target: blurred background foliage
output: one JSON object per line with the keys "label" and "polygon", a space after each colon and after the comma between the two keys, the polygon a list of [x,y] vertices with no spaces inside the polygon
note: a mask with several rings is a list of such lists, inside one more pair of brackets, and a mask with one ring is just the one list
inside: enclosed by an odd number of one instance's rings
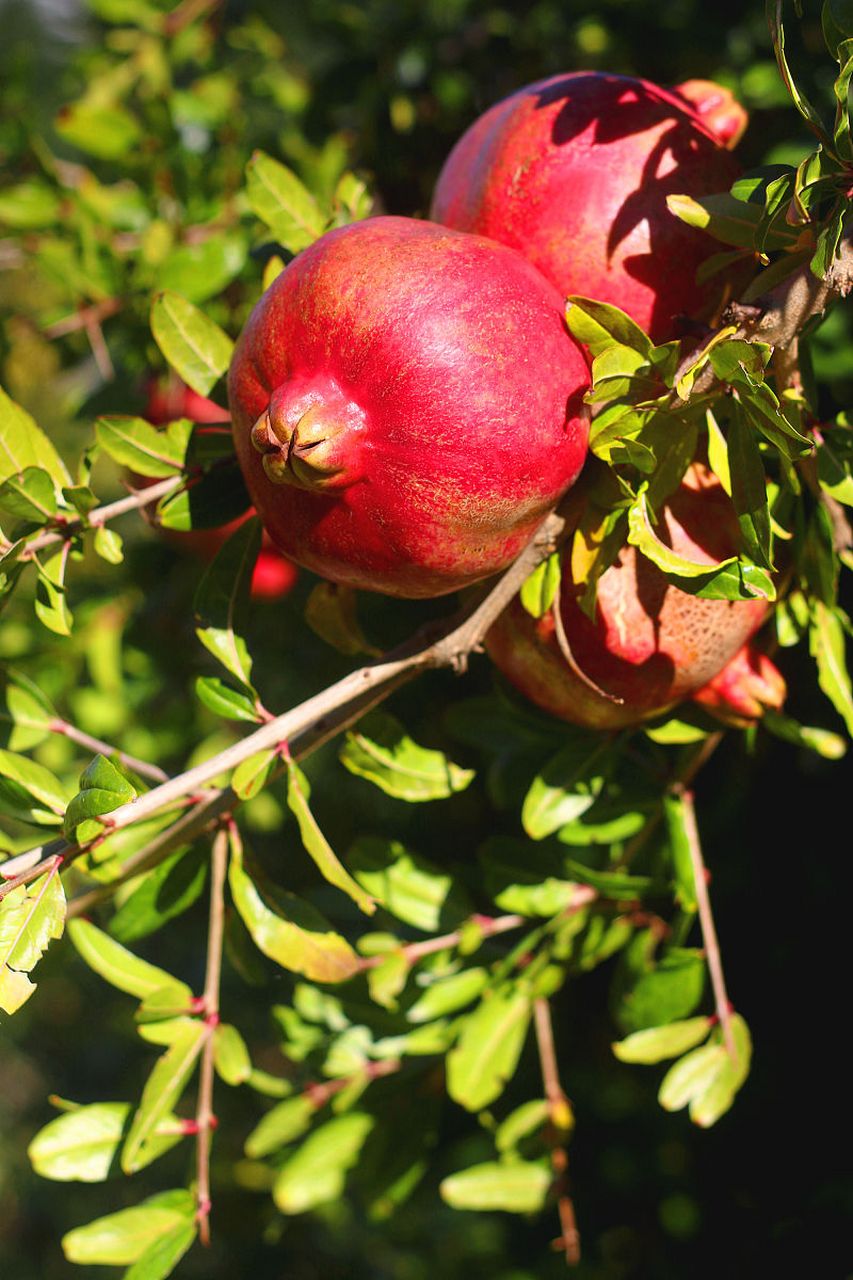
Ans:
{"label": "blurred background foliage", "polygon": [[[670,0],[654,7],[637,0],[548,0],[510,5],[477,0],[315,0],[303,6],[235,2],[215,8],[211,22],[176,29],[168,64],[155,31],[172,5],[153,0],[0,0],[0,380],[73,457],[97,412],[140,411],[149,378],[164,367],[148,330],[148,301],[154,285],[179,289],[235,334],[259,291],[266,247],[248,231],[239,195],[246,158],[258,146],[292,165],[311,189],[330,201],[345,168],[362,175],[386,212],[425,215],[437,171],[458,134],[490,103],[530,80],[577,67],[636,73],[665,84],[700,76],[730,85],[753,115],[741,152],[745,164],[798,160],[812,145],[781,84],[758,0]],[[835,905],[846,900],[846,768],[751,735],[733,738],[702,775],[700,803],[723,950],[735,999],[751,1023],[757,1051],[752,1078],[731,1114],[709,1134],[657,1109],[656,1075],[612,1060],[608,967],[565,989],[554,1006],[559,1057],[579,1123],[569,1154],[585,1252],[580,1279],[850,1275],[849,1226],[853,1189],[843,1131],[850,1081],[841,1039],[849,950]],[[489,1150],[463,1113],[445,1108],[438,1165],[400,1212],[347,1199],[306,1218],[283,1219],[240,1161],[242,1141],[257,1117],[253,1099],[221,1089],[221,1123],[214,1147],[214,1245],[189,1255],[179,1274],[301,1280],[423,1280],[427,1277],[541,1280],[564,1273],[564,1261],[547,1248],[554,1221],[452,1213],[437,1198],[438,1179]],[[127,572],[86,561],[74,582],[81,606],[62,658],[21,601],[12,604],[0,629],[0,659],[22,663],[72,721],[164,766],[222,746],[226,731],[191,696],[195,675],[210,669],[192,633],[189,607],[199,562],[136,523],[127,527]],[[144,1078],[125,1001],[98,982],[65,946],[46,956],[37,997],[0,1034],[0,1272],[5,1280],[47,1280],[100,1273],[64,1263],[57,1243],[62,1231],[163,1185],[161,1170],[103,1192],[36,1180],[24,1153],[29,1138],[49,1118],[48,1093],[86,1100],[134,1095]],[[355,828],[407,839],[461,873],[494,815],[477,787],[435,809],[426,833],[417,811],[381,797],[339,770],[323,796],[334,753],[322,752],[310,764],[318,814],[334,846]],[[285,601],[255,604],[250,634],[265,701],[276,710],[302,698],[351,666],[301,625],[309,575]],[[827,416],[849,406],[853,379],[850,308],[838,308],[810,346]],[[226,975],[223,1008],[238,1008],[246,1036],[279,1062],[266,1010],[292,986],[280,972],[260,965],[254,1004],[234,971]],[[199,983],[204,901],[180,928],[156,935],[158,962]],[[395,698],[394,708],[423,741],[446,740],[436,714],[444,675]],[[807,91],[826,102],[831,76],[819,58],[818,6],[807,4],[797,57]],[[283,799],[275,787],[250,805],[249,824],[270,863],[282,857]],[[366,605],[365,626],[381,644],[412,629],[426,606],[376,600]],[[808,723],[830,723],[803,656],[794,653],[786,669],[793,713]],[[80,769],[80,750],[57,735],[41,745],[39,758],[62,774]],[[3,209],[3,187],[32,183],[27,209]],[[313,882],[313,870],[290,843],[289,883]],[[486,693],[493,683],[486,663],[475,662],[465,692]],[[79,307],[101,307],[95,328],[62,329]],[[183,1148],[167,1158],[179,1183],[189,1157]],[[538,1068],[530,1047],[520,1074],[529,1080]],[[101,489],[120,482],[106,467]]]}

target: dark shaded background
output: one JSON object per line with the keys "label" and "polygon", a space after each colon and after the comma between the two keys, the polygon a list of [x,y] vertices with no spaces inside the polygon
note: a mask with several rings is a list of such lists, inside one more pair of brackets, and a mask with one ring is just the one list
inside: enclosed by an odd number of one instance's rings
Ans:
{"label": "dark shaded background", "polygon": [[[580,1280],[795,1277],[836,1280],[853,1275],[849,1048],[849,766],[808,757],[762,736],[754,748],[734,735],[701,776],[699,803],[719,930],[732,996],[750,1023],[755,1041],[754,1072],[731,1113],[707,1134],[656,1107],[660,1070],[622,1067],[611,1057],[607,967],[566,988],[554,1004],[559,1057],[579,1122],[570,1157],[585,1252]],[[315,0],[310,5],[228,4],[224,21],[256,11],[282,36],[282,71],[310,87],[299,131],[316,150],[309,156],[270,107],[269,137],[303,173],[312,170],[330,133],[343,134],[353,165],[370,176],[389,212],[424,214],[437,170],[456,137],[481,109],[519,85],[557,71],[586,67],[638,73],[664,84],[699,75],[730,83],[753,114],[742,152],[745,163],[799,159],[810,144],[778,78],[759,0],[692,1],[498,4],[464,0],[366,0],[362,4]],[[229,1183],[228,1168],[255,1117],[255,1101],[223,1089],[225,1113],[216,1146],[214,1248],[189,1255],[178,1274],[268,1280],[453,1280],[546,1280],[564,1273],[564,1263],[547,1250],[556,1223],[548,1213],[531,1225],[506,1216],[452,1214],[437,1198],[437,1180],[486,1147],[464,1114],[447,1107],[442,1157],[410,1203],[386,1224],[370,1223],[347,1201],[304,1219],[282,1220],[266,1197]],[[129,1004],[77,965],[68,946],[45,960],[38,996],[0,1032],[0,1274],[4,1280],[48,1280],[105,1273],[66,1265],[56,1244],[60,1233],[107,1210],[103,1191],[35,1180],[22,1153],[31,1135],[49,1118],[48,1091],[82,1100],[134,1095],[148,1066],[133,1046]],[[0,161],[19,154],[22,136],[48,122],[57,106],[81,86],[70,62],[79,47],[102,39],[102,29],[70,5],[0,0],[0,79],[4,100]],[[198,572],[194,565],[150,553],[134,567],[147,594],[134,623],[139,644],[156,648],[162,614],[186,600]],[[850,403],[853,354],[846,309],[827,323],[813,349],[827,414]],[[481,837],[483,812],[474,800],[451,804],[431,825],[432,852],[454,860]],[[831,712],[817,697],[808,659],[783,655],[794,716],[837,729]],[[159,936],[153,955],[192,980],[203,960],[189,950],[204,934],[200,907],[186,925]],[[289,668],[301,667],[296,615],[305,592],[260,623],[258,644],[271,652],[290,634]],[[369,822],[401,837],[416,818],[344,781],[337,802],[371,807]],[[186,1177],[183,1150],[125,1187],[114,1183],[109,1207],[137,1201],[144,1191]],[[232,973],[222,1001],[262,1034],[269,993],[261,990],[255,1010]],[[445,676],[406,692],[396,704],[407,723],[429,717]],[[813,15],[805,26],[805,49],[821,72],[804,80],[817,97],[826,94],[827,72]],[[283,705],[296,676],[272,670],[271,702]],[[482,659],[469,675],[471,693],[490,688],[490,672]],[[188,675],[171,665],[166,689],[178,699]],[[338,668],[333,654],[311,677],[323,684]],[[108,1024],[105,1043],[87,1033]],[[320,814],[334,838],[335,814]]]}

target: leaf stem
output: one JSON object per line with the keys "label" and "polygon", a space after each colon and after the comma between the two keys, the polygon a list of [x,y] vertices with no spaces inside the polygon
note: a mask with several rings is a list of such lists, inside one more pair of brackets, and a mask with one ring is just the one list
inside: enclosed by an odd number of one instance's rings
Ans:
{"label": "leaf stem", "polygon": [[[422,958],[458,944],[463,936],[464,925],[461,928],[440,936],[405,945],[399,949],[410,964]],[[477,926],[485,937],[491,937],[520,927],[529,922],[519,914],[508,914],[500,917],[491,917],[480,915],[473,916],[466,922]],[[363,971],[378,967],[386,957],[387,952],[379,955],[365,957],[360,961],[359,969]]]}

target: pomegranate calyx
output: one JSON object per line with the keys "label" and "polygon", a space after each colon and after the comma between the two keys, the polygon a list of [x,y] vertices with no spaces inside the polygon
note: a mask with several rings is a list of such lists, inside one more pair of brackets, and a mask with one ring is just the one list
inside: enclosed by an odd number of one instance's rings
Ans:
{"label": "pomegranate calyx", "polygon": [[348,485],[358,478],[359,471],[356,465],[358,435],[363,425],[364,416],[359,407],[348,400],[337,385],[330,382],[326,387],[304,387],[296,383],[286,383],[272,394],[268,407],[251,428],[252,445],[261,454],[265,474],[274,484],[289,484],[301,488],[315,490]]}

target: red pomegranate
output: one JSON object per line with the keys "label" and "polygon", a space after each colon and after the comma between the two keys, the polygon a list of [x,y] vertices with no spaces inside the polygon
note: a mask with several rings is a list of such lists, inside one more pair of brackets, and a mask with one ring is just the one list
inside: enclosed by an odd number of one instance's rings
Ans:
{"label": "red pomegranate", "polygon": [[297,562],[338,583],[404,597],[439,596],[499,571],[519,553],[544,515],[577,476],[586,453],[587,421],[582,399],[589,382],[585,358],[567,332],[559,293],[520,255],[487,240],[406,218],[380,217],[329,232],[295,259],[268,289],[247,322],[232,359],[228,387],[236,448],[252,500],[275,544]]}
{"label": "red pomegranate", "polygon": [[[231,419],[228,410],[200,395],[177,378],[170,377],[162,380],[151,379],[146,387],[145,418],[157,426],[183,416],[201,424],[227,423]],[[295,566],[277,551],[265,533],[252,578],[251,593],[255,599],[278,599],[290,591],[298,576]],[[246,514],[218,528],[200,529],[183,533],[172,530],[166,531],[171,541],[205,560],[210,561],[230,535],[253,514],[250,509]],[[154,481],[135,476],[134,483],[146,485]]]}
{"label": "red pomegranate", "polygon": [[493,106],[472,125],[454,147],[439,176],[430,216],[446,225],[493,238],[524,253],[564,295],[584,295],[622,308],[658,342],[675,336],[680,316],[707,318],[721,299],[725,278],[716,275],[700,288],[695,281],[698,266],[722,247],[709,236],[686,225],[667,209],[666,198],[673,194],[703,195],[729,190],[740,169],[701,115],[678,96],[643,80],[601,73],[577,72],[531,84]]}
{"label": "red pomegranate", "polygon": [[[659,569],[631,546],[626,546],[598,583],[596,621],[592,621],[578,606],[583,583],[574,578],[571,555],[565,555],[560,597],[560,615],[576,670],[568,662],[557,638],[553,613],[534,620],[517,599],[501,616],[486,636],[486,649],[497,666],[520,691],[545,710],[571,722],[599,729],[613,729],[643,722],[707,684],[728,663],[764,619],[768,604],[763,600],[733,602],[698,598],[670,584]],[[656,532],[677,552],[696,561],[712,564],[734,553],[739,543],[737,519],[730,499],[711,472],[695,463],[678,489],[665,505]]]}
{"label": "red pomegranate", "polygon": [[779,710],[784,704],[787,694],[786,680],[771,659],[749,642],[742,647],[721,671],[706,685],[694,694],[692,699],[725,723],[743,727],[760,718],[767,709]]}

